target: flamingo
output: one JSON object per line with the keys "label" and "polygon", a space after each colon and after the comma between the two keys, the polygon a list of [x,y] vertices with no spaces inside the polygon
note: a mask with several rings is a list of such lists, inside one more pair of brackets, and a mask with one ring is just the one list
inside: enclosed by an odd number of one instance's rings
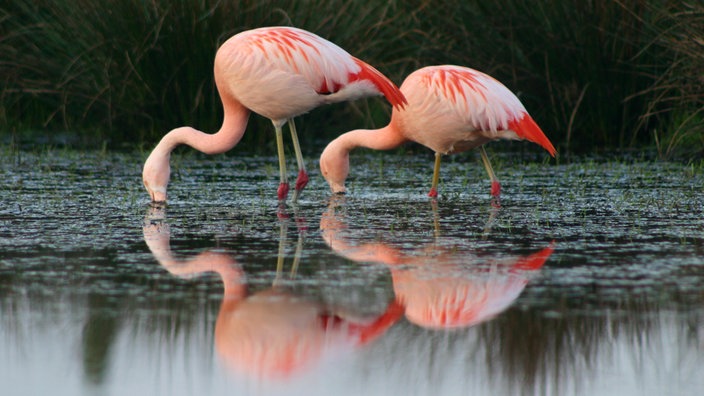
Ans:
{"label": "flamingo", "polygon": [[[271,287],[253,291],[248,286],[247,274],[231,253],[218,250],[207,250],[191,257],[184,257],[171,249],[171,232],[164,207],[149,206],[143,227],[144,240],[158,263],[175,277],[190,279],[208,273],[216,273],[222,282],[223,294],[219,312],[215,321],[214,338],[214,347],[222,361],[233,370],[269,380],[287,380],[303,374],[339,351],[347,351],[371,344],[402,318],[403,312],[401,307],[393,301],[382,311],[370,314],[359,314],[296,292],[278,282],[283,269],[285,236],[287,232],[287,221],[281,222],[281,235],[276,279]],[[291,276],[295,275],[296,262],[303,253],[297,245]]]}
{"label": "flamingo", "polygon": [[402,307],[406,319],[415,324],[430,329],[443,329],[473,326],[492,319],[510,307],[522,292],[534,274],[538,273],[555,249],[554,243],[532,254],[523,256],[495,256],[479,255],[470,243],[465,240],[446,237],[436,237],[432,243],[418,246],[412,250],[397,247],[390,243],[376,241],[365,242],[351,236],[364,230],[351,230],[346,221],[345,210],[337,210],[340,201],[331,199],[326,212],[321,216],[320,225],[321,236],[328,246],[338,255],[357,262],[378,263],[387,266],[390,271],[396,302]]}
{"label": "flamingo", "polygon": [[385,127],[375,130],[354,130],[341,135],[329,143],[320,157],[321,172],[334,193],[345,193],[345,179],[349,173],[349,152],[358,146],[378,150],[390,150],[408,141],[415,141],[435,151],[434,172],[429,196],[436,198],[440,164],[442,155],[461,152],[480,147],[482,160],[491,180],[491,195],[498,199],[501,187],[483,147],[485,143],[498,139],[528,140],[545,148],[554,158],[556,150],[516,96],[500,82],[486,74],[470,68],[450,65],[424,67],[410,74],[399,88],[409,102],[402,108],[398,107],[393,110],[390,123]]}
{"label": "flamingo", "polygon": [[322,105],[383,94],[393,106],[402,107],[406,101],[396,85],[372,66],[352,56],[336,45],[308,31],[291,27],[265,27],[241,32],[228,39],[217,51],[214,63],[214,79],[223,105],[224,119],[221,128],[216,133],[208,134],[189,127],[176,128],[165,135],[147,158],[143,170],[143,182],[153,202],[166,202],[170,172],[170,154],[177,145],[186,144],[206,154],[216,154],[228,151],[238,143],[245,132],[250,112],[254,112],[270,119],[275,128],[280,174],[280,182],[277,192],[279,200],[285,200],[289,190],[283,147],[282,128],[288,121],[299,171],[295,187],[294,202],[309,180],[301,153],[293,118]]}

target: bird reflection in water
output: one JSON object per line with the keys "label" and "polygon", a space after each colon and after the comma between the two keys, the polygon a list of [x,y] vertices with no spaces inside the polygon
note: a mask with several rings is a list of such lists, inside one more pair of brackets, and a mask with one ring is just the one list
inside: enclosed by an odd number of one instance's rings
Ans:
{"label": "bird reflection in water", "polygon": [[[283,272],[287,229],[289,222],[286,213],[279,212],[280,234],[276,279],[272,287],[251,293],[248,289],[246,274],[232,255],[222,251],[208,250],[187,259],[176,258],[170,247],[170,229],[163,206],[152,205],[146,216],[143,229],[145,242],[160,265],[176,277],[189,278],[208,273],[217,273],[224,285],[224,294],[216,321],[214,342],[216,351],[226,365],[237,372],[261,378],[285,380],[316,366],[326,358],[367,344],[377,338],[402,317],[403,311],[393,300],[384,311],[374,316],[356,315],[347,309],[339,309],[296,292],[285,284],[292,283],[285,279]],[[298,219],[299,236],[290,277],[296,277],[295,271],[302,251],[305,227]]]}
{"label": "bird reflection in water", "polygon": [[[440,235],[437,203],[432,201],[435,224],[435,240],[418,249],[399,248],[384,242],[362,242],[359,237],[365,230],[350,230],[346,222],[344,196],[332,196],[328,209],[322,216],[320,226],[323,238],[330,248],[339,255],[354,261],[380,263],[389,267],[397,303],[402,306],[409,321],[425,328],[442,329],[472,326],[491,319],[508,308],[519,296],[531,278],[544,264],[554,250],[553,244],[527,256],[481,255],[473,248],[471,241],[454,238],[444,238]],[[483,232],[488,233],[499,208],[494,207]]]}

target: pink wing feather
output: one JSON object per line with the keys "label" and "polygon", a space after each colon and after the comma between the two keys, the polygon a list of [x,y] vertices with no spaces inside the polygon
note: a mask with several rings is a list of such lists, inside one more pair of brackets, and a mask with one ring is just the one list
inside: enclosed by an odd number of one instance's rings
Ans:
{"label": "pink wing feather", "polygon": [[478,130],[494,132],[504,130],[513,130],[518,137],[538,144],[547,150],[553,157],[556,153],[556,149],[528,113],[520,101],[511,91],[498,81],[489,75],[469,68],[454,66],[427,67],[428,71],[424,76],[425,83],[434,94],[445,98],[455,109],[458,115],[465,117],[467,122]]}
{"label": "pink wing feather", "polygon": [[[307,31],[295,28],[285,27],[273,27],[256,29],[245,32],[250,43],[260,49],[270,62],[280,68],[303,76],[320,95],[333,94],[360,81],[366,81],[372,84],[376,94],[383,94],[393,106],[403,108],[406,99],[396,85],[381,73],[370,65],[352,56],[337,45]],[[368,89],[369,83],[364,86],[358,89]]]}

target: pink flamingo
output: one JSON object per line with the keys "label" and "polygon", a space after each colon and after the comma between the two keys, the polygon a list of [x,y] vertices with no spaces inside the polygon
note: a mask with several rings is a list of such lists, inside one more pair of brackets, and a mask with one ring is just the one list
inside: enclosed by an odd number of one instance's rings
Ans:
{"label": "pink flamingo", "polygon": [[361,242],[352,237],[344,216],[335,211],[339,202],[331,200],[328,210],[322,215],[320,223],[321,237],[335,253],[353,261],[384,264],[389,268],[397,304],[401,306],[406,317],[410,322],[426,328],[435,329],[457,328],[471,326],[490,320],[510,307],[522,292],[533,275],[539,271],[554,251],[554,243],[528,256],[503,256],[498,257],[479,255],[465,241],[448,238],[438,238],[433,242],[413,250],[403,249],[386,242]]}
{"label": "pink flamingo", "polygon": [[[272,287],[254,292],[248,289],[247,275],[231,254],[208,250],[186,259],[171,251],[170,240],[171,233],[163,208],[149,207],[143,228],[144,240],[159,264],[173,275],[182,278],[188,279],[207,273],[217,273],[223,283],[223,297],[215,325],[214,340],[216,351],[224,363],[233,370],[269,380],[273,379],[286,380],[302,374],[323,361],[325,357],[336,353],[366,346],[378,339],[403,316],[403,309],[393,301],[381,312],[370,315],[358,315],[299,294],[276,282]],[[277,280],[283,269],[283,246],[279,246],[279,262],[277,266]],[[282,237],[287,233],[282,224]],[[297,265],[294,257],[293,273]],[[297,248],[296,255],[301,256]]]}
{"label": "pink flamingo", "polygon": [[312,33],[292,27],[267,27],[242,32],[228,39],[217,51],[214,63],[214,78],[224,108],[224,119],[220,130],[213,134],[207,134],[190,127],[176,128],[165,135],[146,160],[143,171],[144,184],[154,202],[166,201],[170,170],[170,154],[177,145],[185,144],[207,154],[218,154],[229,150],[239,142],[246,128],[250,112],[254,112],[270,119],[275,126],[280,171],[279,200],[285,200],[289,189],[283,147],[282,128],[284,124],[289,123],[299,171],[294,201],[307,183],[308,179],[292,117],[308,112],[321,105],[383,94],[393,106],[402,107],[406,100],[394,83],[373,67],[349,54],[338,46]]}
{"label": "pink flamingo", "polygon": [[334,193],[345,193],[344,183],[349,173],[349,152],[358,146],[379,150],[393,149],[408,141],[417,142],[435,151],[435,164],[430,197],[436,197],[441,156],[480,147],[482,160],[492,182],[491,194],[498,199],[500,186],[482,144],[498,139],[529,140],[545,148],[554,158],[556,150],[516,96],[502,84],[487,74],[465,67],[445,65],[425,67],[410,74],[402,84],[401,91],[408,100],[408,104],[402,108],[394,108],[390,124],[377,130],[356,130],[345,133],[334,140],[325,148],[320,159],[320,170]]}

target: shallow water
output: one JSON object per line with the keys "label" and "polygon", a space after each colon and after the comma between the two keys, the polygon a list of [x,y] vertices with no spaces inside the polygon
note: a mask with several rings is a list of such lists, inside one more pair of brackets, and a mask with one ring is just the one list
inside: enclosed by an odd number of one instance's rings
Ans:
{"label": "shallow water", "polygon": [[348,196],[331,198],[313,163],[311,183],[297,205],[278,206],[276,158],[176,154],[168,207],[151,207],[139,180],[143,155],[52,150],[38,153],[13,152],[0,159],[0,377],[4,395],[109,395],[138,394],[171,395],[220,394],[293,395],[339,394],[482,395],[700,395],[704,387],[704,177],[700,167],[640,160],[616,161],[585,160],[565,165],[542,164],[517,155],[493,155],[494,166],[504,185],[500,206],[492,205],[484,169],[472,155],[450,158],[443,166],[440,199],[434,203],[426,197],[432,162],[431,154],[353,154]]}

